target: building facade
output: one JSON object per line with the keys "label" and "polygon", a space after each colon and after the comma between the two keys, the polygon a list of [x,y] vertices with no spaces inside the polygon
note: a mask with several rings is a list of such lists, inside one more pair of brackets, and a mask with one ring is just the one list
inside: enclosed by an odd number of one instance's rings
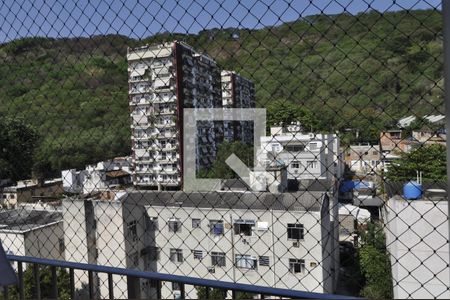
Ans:
{"label": "building facade", "polygon": [[329,180],[341,178],[343,170],[343,162],[340,151],[339,137],[334,134],[325,134],[303,133],[299,124],[293,124],[284,127],[280,126],[271,128],[271,136],[261,137],[261,148],[258,153],[258,163],[263,166],[272,165],[277,163],[287,165],[287,171],[288,179],[299,181],[303,179],[314,180],[328,179]]}
{"label": "building facade", "polygon": [[403,196],[395,195],[389,199],[383,212],[383,216],[385,225],[386,243],[391,260],[394,294],[394,298],[399,299],[411,298],[416,299],[429,299],[433,298],[450,299],[450,271],[448,267],[449,263],[449,242],[448,203],[446,192],[443,190],[444,197],[426,197],[416,200],[406,200]]}
{"label": "building facade", "polygon": [[0,194],[0,201],[6,208],[11,209],[17,207],[21,203],[25,203],[36,202],[40,200],[48,200],[53,198],[58,199],[64,192],[63,188],[62,179],[58,178],[57,179],[47,180],[43,182],[34,179],[24,180],[19,181],[13,186],[4,187]]}
{"label": "building facade", "polygon": [[350,145],[346,150],[344,156],[345,162],[350,169],[358,175],[378,174],[382,167],[380,148],[380,145],[373,145],[368,144],[364,145]]}
{"label": "building facade", "polygon": [[[78,228],[69,227],[66,236],[67,249],[66,260],[90,262],[102,265],[137,269],[179,275],[317,292],[331,292],[334,284],[334,252],[332,239],[336,239],[330,217],[330,206],[327,192],[317,192],[275,195],[270,193],[220,192],[187,194],[180,192],[141,192],[129,192],[117,201],[92,200],[82,201],[76,199],[64,201],[64,219],[66,224],[80,224]],[[165,282],[160,288],[162,298],[175,298],[180,295],[180,286]],[[140,280],[140,293],[142,298],[157,296],[156,283]],[[125,278],[116,278],[114,286],[114,296],[127,295],[127,282]],[[198,298],[195,287],[185,286],[186,298]],[[97,290],[99,297],[107,297],[108,289],[100,285]],[[107,280],[107,275],[99,274],[98,281]],[[81,280],[88,280],[81,276]]]}
{"label": "building facade", "polygon": [[[255,108],[255,94],[254,85],[252,81],[233,71],[223,70],[221,73],[222,95],[222,104],[224,108]],[[253,123],[249,121],[224,121],[224,140],[229,142],[236,141],[240,141],[247,144],[253,144],[253,131],[254,133]]]}
{"label": "building facade", "polygon": [[[222,106],[221,99],[220,70],[215,61],[208,56],[197,52],[190,46],[181,42],[176,41],[165,44],[128,49],[129,100],[131,111],[132,123],[131,127],[132,133],[133,181],[136,186],[147,187],[154,187],[178,188],[182,186],[183,128],[183,108],[216,108]],[[197,158],[196,163],[198,169],[210,167],[215,157],[217,149],[217,143],[223,140],[223,125],[209,121],[204,121],[197,124],[198,134],[196,141]]]}
{"label": "building facade", "polygon": [[29,209],[22,207],[18,209],[6,210],[0,212],[0,239],[7,254],[13,255],[52,259],[63,260],[65,256],[65,250],[63,226],[62,216],[61,212],[53,211]]}
{"label": "building facade", "polygon": [[83,170],[78,171],[74,169],[67,170],[63,170],[61,174],[63,182],[64,191],[68,193],[87,194],[98,191],[104,191],[126,186],[131,184],[131,157],[117,157],[110,160],[99,162],[96,164],[89,165]]}

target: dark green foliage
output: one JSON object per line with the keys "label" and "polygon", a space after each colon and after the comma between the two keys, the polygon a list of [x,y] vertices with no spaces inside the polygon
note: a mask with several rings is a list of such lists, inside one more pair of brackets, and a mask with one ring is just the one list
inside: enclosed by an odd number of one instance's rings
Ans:
{"label": "dark green foliage", "polygon": [[384,233],[382,227],[377,223],[368,223],[366,228],[360,230],[361,238],[361,246],[359,249],[359,258],[361,270],[364,277],[364,285],[361,294],[364,297],[375,299],[390,299],[393,297],[391,268],[389,256],[386,250],[386,245]]}
{"label": "dark green foliage", "polygon": [[304,107],[288,102],[279,100],[268,103],[266,107],[267,111],[267,125],[268,127],[272,125],[281,123],[286,124],[290,124],[293,122],[299,121],[304,129],[313,131],[317,126],[317,122],[312,113]]}
{"label": "dark green foliage", "polygon": [[[288,122],[298,118],[307,130],[326,131],[359,129],[360,140],[373,141],[379,137],[379,131],[389,127],[394,119],[413,114],[443,113],[442,48],[442,17],[439,11],[423,10],[381,13],[375,11],[353,15],[348,14],[311,16],[278,26],[259,29],[219,29],[203,30],[197,34],[163,33],[138,41],[119,35],[96,36],[91,38],[24,38],[0,46],[0,116],[22,117],[36,129],[43,141],[36,149],[35,172],[50,177],[65,168],[80,168],[87,164],[118,155],[130,154],[130,126],[127,92],[126,47],[181,39],[200,51],[207,51],[222,67],[235,70],[254,81],[258,107],[268,107],[268,122]],[[348,143],[354,141],[354,134],[345,134],[343,142]],[[232,38],[235,32],[240,38]],[[277,105],[286,102],[284,106]]]}
{"label": "dark green foliage", "polygon": [[207,297],[207,288],[203,286],[196,286],[197,295],[197,299],[224,299],[224,293],[226,293],[226,291],[220,289],[212,288],[209,289],[209,297]]}
{"label": "dark green foliage", "polygon": [[[56,270],[57,276],[58,299],[70,299],[70,278],[68,272],[64,269],[59,268]],[[47,266],[43,267],[41,266],[39,270],[41,296],[43,299],[47,299],[51,298],[52,284],[51,286],[52,279],[51,268]],[[36,299],[36,288],[34,282],[35,282],[34,278],[33,271],[34,266],[29,266],[24,273],[24,283],[25,299]],[[18,289],[15,285],[14,287],[10,288],[10,292],[9,299],[19,299]]]}
{"label": "dark green foliage", "polygon": [[392,181],[408,181],[417,177],[416,171],[423,171],[423,180],[434,181],[443,181],[447,179],[446,164],[446,147],[438,144],[432,145],[424,145],[408,153],[402,153],[400,159],[388,166],[387,178]]}
{"label": "dark green foliage", "polygon": [[13,180],[27,178],[31,175],[33,152],[37,144],[38,137],[34,129],[21,120],[19,119],[4,118],[0,117],[0,179],[10,178]]}
{"label": "dark green foliage", "polygon": [[215,178],[226,179],[237,178],[237,176],[225,162],[228,157],[233,153],[239,157],[245,165],[246,164],[249,168],[253,167],[254,155],[254,150],[252,146],[237,141],[235,142],[224,142],[219,145],[216,159],[213,164],[212,168],[209,170],[199,170],[197,176],[200,178]]}

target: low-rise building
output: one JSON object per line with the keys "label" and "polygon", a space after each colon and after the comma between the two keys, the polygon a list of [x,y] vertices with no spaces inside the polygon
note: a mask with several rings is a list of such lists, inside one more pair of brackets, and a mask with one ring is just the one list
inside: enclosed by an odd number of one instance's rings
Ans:
{"label": "low-rise building", "polygon": [[77,171],[75,169],[65,170],[61,172],[63,181],[64,190],[69,193],[78,193],[87,194],[98,191],[103,191],[113,189],[122,186],[132,185],[131,174],[131,157],[116,157],[116,158],[98,163],[93,165],[88,165],[85,170]]}
{"label": "low-rise building", "polygon": [[[265,193],[233,192],[188,193],[178,192],[134,191],[126,194],[117,201],[68,199],[63,202],[67,250],[66,260],[92,263],[109,266],[129,268],[186,276],[316,292],[332,292],[335,278],[335,252],[337,239],[330,215],[330,198],[326,192],[303,191],[279,194]],[[161,287],[162,298],[172,298],[180,295],[180,286],[167,283]],[[127,282],[125,278],[116,277],[114,284],[114,296],[119,297],[127,295]],[[141,297],[156,297],[155,282],[141,280]],[[197,298],[197,293],[194,287],[185,286],[186,298]],[[106,297],[108,293],[107,287],[102,285],[97,288],[98,297]],[[97,280],[101,282],[108,279],[105,274],[98,274]],[[88,279],[82,274],[76,276],[80,279],[79,286]]]}
{"label": "low-rise building", "polygon": [[416,130],[412,132],[412,136],[413,140],[418,142],[423,145],[439,144],[445,146],[446,146],[446,131],[444,130],[440,130],[436,131],[423,129],[424,130]]}
{"label": "low-rise building", "polygon": [[63,260],[65,249],[63,227],[62,213],[57,211],[39,210],[32,210],[25,208],[13,209],[0,211],[0,239],[5,250],[9,254],[14,255]]}
{"label": "low-rise building", "polygon": [[294,180],[313,179],[315,180],[341,178],[343,171],[343,162],[339,142],[339,137],[334,134],[325,134],[303,133],[299,123],[286,126],[272,127],[270,136],[261,137],[261,147],[258,154],[258,163],[263,166],[274,165],[281,163],[287,166],[287,179]]}
{"label": "low-rise building", "polygon": [[432,298],[450,299],[449,244],[448,202],[446,190],[425,190],[425,196],[416,200],[408,200],[402,195],[391,195],[383,210],[383,217],[385,226],[386,244],[391,259],[394,294],[394,298],[398,299],[413,298],[421,299]]}
{"label": "low-rise building", "polygon": [[2,192],[0,195],[0,199],[3,205],[8,208],[15,208],[19,203],[23,203],[36,202],[40,200],[56,199],[61,197],[63,193],[63,186],[61,177],[56,179],[48,180],[41,182],[37,180],[32,179],[28,180],[22,180],[17,182],[16,185],[3,188]]}
{"label": "low-rise building", "polygon": [[367,144],[363,145],[350,145],[346,150],[344,156],[345,163],[346,163],[350,170],[354,172],[358,175],[363,175],[376,174],[380,171],[382,166],[380,150],[380,146]]}

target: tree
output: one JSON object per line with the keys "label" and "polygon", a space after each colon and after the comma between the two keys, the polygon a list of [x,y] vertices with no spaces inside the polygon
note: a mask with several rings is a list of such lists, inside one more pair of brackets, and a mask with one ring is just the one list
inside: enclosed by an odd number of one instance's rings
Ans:
{"label": "tree", "polygon": [[201,286],[196,286],[197,295],[197,299],[224,299],[224,294],[228,291],[224,290],[215,288],[210,288],[209,291],[209,297],[207,297],[207,287]]}
{"label": "tree", "polygon": [[287,101],[277,100],[279,101],[274,101],[267,105],[267,124],[269,127],[276,124],[282,123],[286,125],[296,121],[300,122],[303,127],[307,130],[313,130],[317,127],[317,123],[312,113],[308,110],[297,104],[292,103]]}
{"label": "tree", "polygon": [[33,128],[21,120],[4,117],[0,117],[0,178],[9,178],[13,180],[22,179],[31,176],[31,172],[33,161],[33,154],[38,142],[38,136]]}
{"label": "tree", "polygon": [[389,299],[393,297],[391,268],[389,256],[386,250],[385,237],[382,227],[377,223],[368,223],[366,227],[360,230],[361,242],[361,246],[359,249],[359,260],[361,269],[364,279],[364,285],[361,292],[361,295],[368,298],[377,299]]}
{"label": "tree", "polygon": [[[39,277],[41,293],[41,297],[44,299],[48,299],[51,298],[52,284],[52,279],[51,268],[48,266],[41,266],[39,270]],[[70,277],[68,273],[65,269],[59,268],[57,270],[57,277],[58,299],[70,299]],[[33,269],[36,265],[32,266],[30,265],[24,272],[23,276],[25,297],[27,299],[31,299],[36,297],[36,291]],[[16,286],[15,286],[10,289],[10,299],[18,299],[19,297],[18,290]]]}
{"label": "tree", "polygon": [[400,159],[388,166],[387,179],[394,181],[407,181],[416,177],[416,171],[423,172],[423,180],[440,181],[446,180],[447,175],[446,172],[446,147],[439,144],[434,144],[432,145],[423,145],[416,149],[408,153],[402,153]]}
{"label": "tree", "polygon": [[253,167],[254,153],[253,146],[237,141],[229,143],[230,142],[224,142],[219,145],[216,158],[211,169],[209,170],[199,170],[198,175],[196,176],[203,178],[215,178],[226,179],[237,178],[237,176],[225,162],[228,157],[233,153],[239,157],[249,168]]}

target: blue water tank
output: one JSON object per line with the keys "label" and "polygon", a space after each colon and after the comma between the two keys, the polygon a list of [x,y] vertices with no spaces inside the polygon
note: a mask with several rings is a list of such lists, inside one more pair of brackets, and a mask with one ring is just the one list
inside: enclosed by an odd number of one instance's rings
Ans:
{"label": "blue water tank", "polygon": [[406,183],[403,188],[403,195],[405,199],[411,200],[420,199],[422,195],[423,191],[423,189],[422,185],[417,182],[413,181],[409,181],[411,182]]}

